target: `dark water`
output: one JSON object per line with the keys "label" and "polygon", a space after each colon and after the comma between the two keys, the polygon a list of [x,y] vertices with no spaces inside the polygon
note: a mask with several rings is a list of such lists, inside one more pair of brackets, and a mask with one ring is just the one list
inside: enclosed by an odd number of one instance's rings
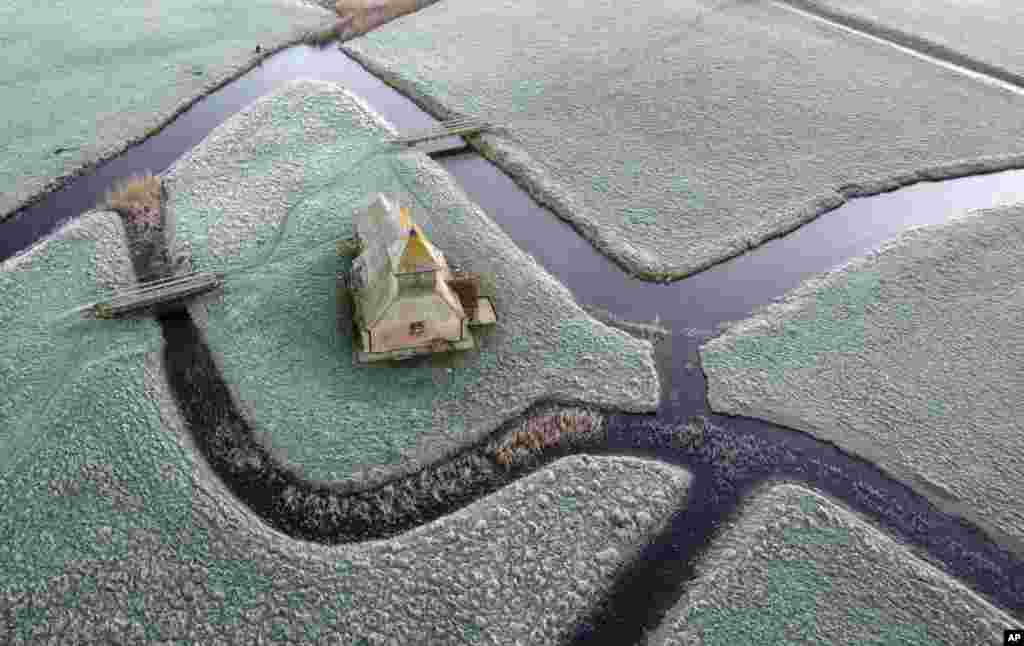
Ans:
{"label": "dark water", "polygon": [[[940,222],[956,212],[1024,200],[1024,171],[1015,171],[916,185],[874,197],[856,199],[791,234],[685,280],[662,286],[632,279],[596,251],[567,224],[536,203],[490,163],[472,152],[436,157],[474,200],[520,245],[572,291],[581,303],[607,310],[621,318],[640,321],[659,320],[674,333],[655,350],[663,382],[663,400],[656,416],[613,415],[607,452],[655,457],[690,469],[696,477],[686,508],[620,577],[606,603],[578,626],[572,642],[626,644],[638,642],[676,600],[701,552],[736,509],[737,501],[756,484],[778,479],[800,482],[843,500],[928,559],[1020,618],[1024,618],[1024,566],[970,525],[936,510],[924,499],[870,465],[804,434],[755,420],[712,415],[705,405],[705,384],[695,352],[721,322],[745,318],[756,307],[779,297],[814,273],[824,272],[873,248],[908,226]],[[147,170],[159,173],[233,113],[290,79],[311,78],[342,82],[403,131],[429,127],[436,121],[335,49],[320,50],[302,46],[278,54],[236,82],[200,102],[157,135],[29,208],[16,220],[0,224],[0,258],[9,257],[57,227],[60,222],[95,205],[114,179]],[[678,444],[676,429],[698,415],[704,419],[701,446]],[[457,137],[437,147],[462,145]]]}
{"label": "dark water", "polygon": [[[287,82],[303,78],[340,82],[373,105],[388,103],[387,113],[392,123],[399,124],[402,130],[418,130],[435,125],[436,121],[405,98],[389,90],[336,48],[321,49],[299,45],[269,58],[239,79],[197,102],[156,135],[129,149],[120,156],[98,165],[96,169],[74,179],[65,186],[16,213],[0,224],[0,259],[5,259],[25,249],[38,239],[57,229],[62,223],[101,202],[105,193],[118,179],[147,171],[159,174],[203,139],[213,129],[235,113]],[[440,150],[464,145],[462,138],[454,137],[437,141],[425,151]]]}
{"label": "dark water", "polygon": [[[722,322],[747,318],[755,308],[780,297],[812,275],[827,271],[875,248],[908,227],[940,223],[968,210],[1024,201],[1024,171],[1011,171],[938,182],[926,182],[868,198],[856,198],[792,233],[686,279],[667,285],[640,281],[625,274],[573,230],[571,226],[537,203],[494,165],[474,153],[450,155],[439,160],[466,192],[524,249],[571,290],[578,301],[639,322],[657,319],[674,333],[654,349],[662,382],[662,400],[654,421],[636,415],[614,415],[609,451],[651,456],[686,467],[696,475],[687,508],[676,515],[670,527],[646,548],[635,566],[621,576],[606,604],[577,628],[573,643],[635,643],[643,636],[643,626],[653,627],[680,592],[680,583],[693,576],[693,562],[750,488],[766,480],[793,480],[826,492],[866,515],[922,556],[1021,617],[1024,613],[1024,565],[966,522],[939,511],[929,502],[868,463],[807,435],[758,420],[715,415],[707,408],[705,379],[699,365],[698,350]],[[706,418],[713,430],[707,449],[687,452],[652,438],[651,428],[673,428],[696,416]],[[723,452],[737,455],[734,466],[722,466],[720,458]]]}

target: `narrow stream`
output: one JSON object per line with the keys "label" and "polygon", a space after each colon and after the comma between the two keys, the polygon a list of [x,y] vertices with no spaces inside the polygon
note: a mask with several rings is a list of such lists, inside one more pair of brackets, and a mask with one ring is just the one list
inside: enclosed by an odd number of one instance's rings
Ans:
{"label": "narrow stream", "polygon": [[[475,154],[463,153],[438,159],[465,190],[516,242],[572,291],[578,302],[609,311],[617,317],[645,322],[656,318],[674,334],[654,349],[663,389],[657,416],[614,415],[608,452],[653,457],[688,468],[696,479],[686,508],[676,514],[670,527],[645,548],[636,566],[622,575],[606,604],[578,628],[573,643],[636,643],[643,635],[642,626],[655,627],[681,591],[680,583],[693,577],[693,564],[747,491],[766,480],[789,480],[820,489],[865,515],[927,559],[1019,616],[1024,616],[1024,565],[968,524],[941,511],[870,464],[803,433],[758,420],[715,415],[707,408],[705,379],[699,365],[698,349],[722,322],[746,318],[756,307],[779,297],[808,278],[873,249],[909,226],[939,223],[960,212],[1024,200],[1024,171],[1012,171],[946,181],[922,183],[868,198],[855,199],[786,236],[681,281],[667,285],[641,281],[628,276],[555,215],[537,203],[494,165]],[[697,416],[706,420],[704,445],[698,449],[682,449],[670,439],[672,429]]]}
{"label": "narrow stream", "polygon": [[[619,318],[647,322],[657,318],[674,333],[655,349],[663,386],[661,405],[656,415],[612,415],[609,426],[610,442],[604,453],[654,457],[690,469],[696,477],[686,508],[677,513],[671,524],[620,577],[606,603],[577,627],[573,643],[635,644],[678,599],[693,571],[693,564],[751,487],[769,480],[792,480],[819,489],[861,512],[922,556],[1024,620],[1024,565],[967,523],[938,511],[930,503],[875,468],[805,434],[752,419],[714,415],[708,410],[697,351],[723,321],[741,319],[811,276],[868,251],[908,226],[940,222],[964,210],[1024,201],[1024,171],[1011,171],[940,182],[922,183],[874,197],[855,199],[787,236],[682,281],[666,285],[647,283],[628,277],[565,223],[533,200],[496,167],[472,151],[435,157],[473,198],[515,241],[572,291],[579,303],[609,311]],[[95,206],[115,179],[147,170],[160,173],[232,114],[290,79],[312,78],[339,82],[363,98],[401,131],[428,127],[436,121],[336,49],[299,46],[282,52],[196,105],[156,135],[0,224],[0,260],[16,254],[76,215]],[[676,431],[695,416],[703,419],[702,442],[680,444]],[[462,146],[460,138],[438,143],[438,149]]]}
{"label": "narrow stream", "polygon": [[[373,104],[387,101],[389,118],[403,129],[412,130],[426,129],[437,122],[410,101],[393,92],[381,94],[381,84],[335,47],[320,49],[308,46],[296,46],[278,53],[235,81],[199,101],[155,135],[85,174],[75,178],[59,190],[16,212],[8,219],[0,223],[0,259],[5,259],[23,250],[67,221],[101,202],[105,193],[118,179],[147,171],[160,174],[179,158],[202,141],[213,129],[260,97],[272,92],[283,84],[298,79],[314,79],[341,83]],[[462,138],[455,137],[438,141],[430,150],[466,146]]]}

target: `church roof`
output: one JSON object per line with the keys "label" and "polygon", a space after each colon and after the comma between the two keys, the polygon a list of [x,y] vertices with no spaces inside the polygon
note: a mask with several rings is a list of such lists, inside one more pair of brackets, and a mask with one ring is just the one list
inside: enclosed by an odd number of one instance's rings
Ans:
{"label": "church roof", "polygon": [[[353,219],[357,235],[364,243],[364,251],[354,260],[352,268],[352,286],[360,290],[363,314],[367,324],[372,326],[384,316],[392,303],[403,297],[394,274],[410,272],[436,271],[446,267],[444,256],[429,240],[418,225],[412,221],[407,208],[398,209],[386,196],[378,194],[368,208],[362,211],[357,211]],[[434,290],[442,301],[461,316],[466,316],[460,303],[439,275]]]}
{"label": "church roof", "polygon": [[408,228],[408,235],[406,244],[398,264],[398,273],[434,270],[440,269],[441,263],[436,250],[426,237],[420,230],[418,226]]}

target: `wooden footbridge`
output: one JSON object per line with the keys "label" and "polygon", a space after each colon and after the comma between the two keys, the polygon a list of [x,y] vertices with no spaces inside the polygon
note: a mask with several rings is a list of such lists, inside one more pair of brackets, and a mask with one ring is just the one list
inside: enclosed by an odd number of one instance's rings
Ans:
{"label": "wooden footbridge", "polygon": [[[90,312],[98,318],[110,319],[150,307],[179,301],[222,287],[227,274],[215,272],[193,272],[187,274],[144,283],[118,292],[109,300],[82,307],[76,311]],[[430,129],[385,138],[384,143],[412,147],[423,142],[454,136],[473,134],[496,128],[493,124],[471,117],[467,117],[442,122]]]}
{"label": "wooden footbridge", "polygon": [[113,318],[152,306],[166,304],[214,290],[222,286],[225,279],[225,274],[214,272],[194,272],[189,274],[152,281],[118,292],[108,301],[95,303],[91,309],[96,318]]}
{"label": "wooden footbridge", "polygon": [[439,123],[437,127],[421,131],[417,131],[402,135],[397,135],[385,138],[384,143],[412,146],[423,142],[455,136],[475,134],[484,131],[494,129],[495,125],[473,117],[467,117]]}

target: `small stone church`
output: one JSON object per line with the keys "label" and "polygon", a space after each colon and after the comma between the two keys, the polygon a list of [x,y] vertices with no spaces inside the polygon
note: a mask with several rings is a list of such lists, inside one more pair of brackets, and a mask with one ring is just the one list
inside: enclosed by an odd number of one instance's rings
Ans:
{"label": "small stone church", "polygon": [[348,281],[354,307],[354,316],[359,342],[356,353],[359,363],[409,358],[416,355],[471,349],[477,346],[470,328],[496,323],[496,315],[490,299],[479,296],[479,276],[452,272],[443,253],[435,247],[411,217],[407,208],[400,208],[383,194],[378,194],[370,205],[354,213],[355,243],[359,255],[354,259]]}

